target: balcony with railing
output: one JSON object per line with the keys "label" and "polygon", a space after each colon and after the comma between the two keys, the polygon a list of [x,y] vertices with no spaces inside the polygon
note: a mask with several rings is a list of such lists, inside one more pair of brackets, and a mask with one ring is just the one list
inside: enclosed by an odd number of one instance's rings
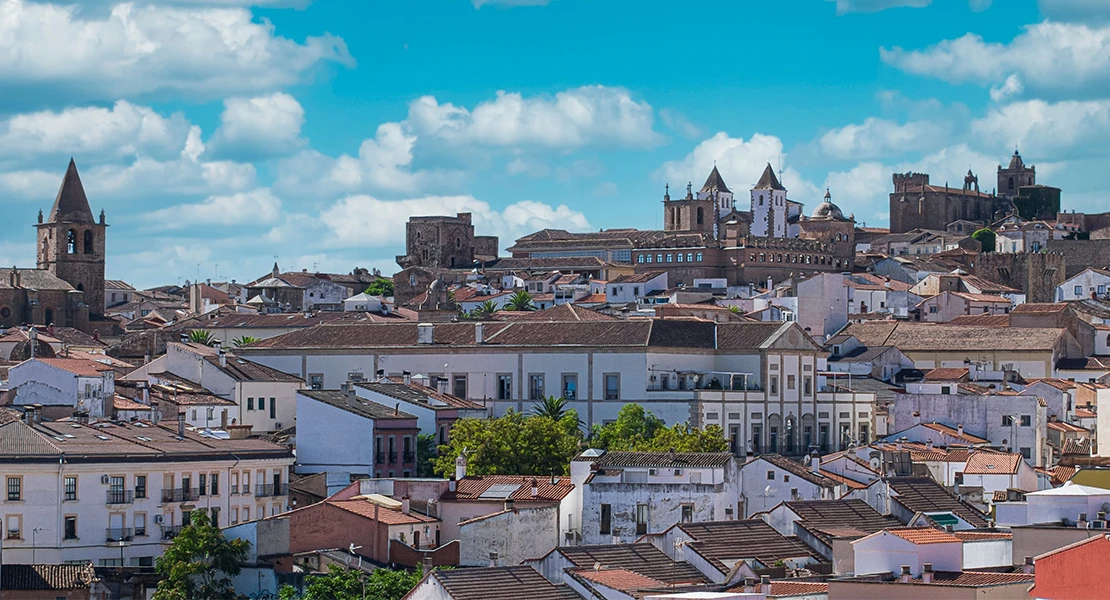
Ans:
{"label": "balcony with railing", "polygon": [[403,463],[411,463],[415,462],[415,453],[410,451],[402,453],[402,459]]}
{"label": "balcony with railing", "polygon": [[200,488],[171,488],[162,490],[162,503],[168,503],[189,502],[197,499],[202,496]]}
{"label": "balcony with railing", "polygon": [[175,538],[178,533],[182,530],[182,526],[178,525],[172,526],[165,526],[165,524],[162,528],[162,540],[171,540]]}
{"label": "balcony with railing", "polygon": [[379,451],[375,453],[375,464],[385,464],[385,453]]}
{"label": "balcony with railing", "polygon": [[288,495],[288,484],[262,484],[255,487],[255,497],[269,497],[284,496]]}
{"label": "balcony with railing", "polygon": [[132,504],[134,501],[134,492],[130,490],[118,490],[108,489],[106,497],[106,504],[112,505],[119,504]]}
{"label": "balcony with railing", "polygon": [[397,463],[398,453],[395,451],[391,451],[388,455],[388,462],[389,464],[393,464]]}
{"label": "balcony with railing", "polygon": [[106,541],[107,543],[131,541],[134,537],[134,530],[131,528],[108,528],[107,531]]}

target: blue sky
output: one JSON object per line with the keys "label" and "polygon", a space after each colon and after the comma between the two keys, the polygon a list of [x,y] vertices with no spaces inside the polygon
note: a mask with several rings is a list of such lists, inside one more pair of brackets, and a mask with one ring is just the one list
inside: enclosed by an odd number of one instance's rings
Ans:
{"label": "blue sky", "polygon": [[658,227],[663,186],[699,185],[715,161],[739,198],[769,162],[782,169],[791,198],[814,208],[828,186],[837,204],[869,225],[884,226],[893,171],[927,170],[935,182],[960,182],[970,165],[986,190],[994,187],[994,170],[1018,145],[1043,182],[1063,188],[1066,208],[1110,211],[1106,178],[1110,132],[1110,4],[1102,0],[743,0],[680,2],[604,0],[161,0],[120,4],[105,0],[84,0],[78,4],[0,0],[0,191],[7,227],[0,231],[0,264],[32,265],[34,214],[49,208],[70,154],[76,158],[94,211],[105,208],[110,224],[108,275],[146,287],[197,278],[250,279],[268,271],[276,256],[283,268],[347,272],[357,265],[392,272],[408,215],[473,212],[480,233],[500,235],[503,243],[540,228]]}

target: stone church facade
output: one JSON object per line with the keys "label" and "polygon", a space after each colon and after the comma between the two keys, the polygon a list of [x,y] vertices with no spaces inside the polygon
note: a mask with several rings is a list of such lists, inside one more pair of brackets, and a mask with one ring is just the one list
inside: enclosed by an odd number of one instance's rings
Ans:
{"label": "stone church facade", "polygon": [[87,331],[91,330],[90,317],[101,315],[104,305],[106,243],[106,225],[103,210],[97,219],[93,216],[75,164],[71,159],[50,213],[45,219],[40,210],[37,225],[37,269],[0,269],[0,327],[10,327],[27,324],[68,326]]}

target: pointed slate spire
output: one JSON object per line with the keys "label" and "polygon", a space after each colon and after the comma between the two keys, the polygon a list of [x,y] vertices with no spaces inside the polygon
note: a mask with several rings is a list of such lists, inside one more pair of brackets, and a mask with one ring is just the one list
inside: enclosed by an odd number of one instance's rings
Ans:
{"label": "pointed slate spire", "polygon": [[713,191],[731,193],[731,192],[726,185],[715,164],[712,170],[701,190],[703,193]]}
{"label": "pointed slate spire", "polygon": [[74,161],[72,157],[67,169],[49,217],[50,222],[94,223],[94,219]]}
{"label": "pointed slate spire", "polygon": [[752,189],[763,190],[780,190],[785,191],[785,188],[781,184],[775,174],[769,162],[756,186]]}

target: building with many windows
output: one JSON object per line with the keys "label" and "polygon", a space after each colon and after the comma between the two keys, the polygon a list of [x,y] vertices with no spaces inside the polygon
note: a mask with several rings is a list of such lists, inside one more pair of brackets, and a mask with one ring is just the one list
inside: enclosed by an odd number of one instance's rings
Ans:
{"label": "building with many windows", "polygon": [[0,410],[0,461],[5,485],[1,504],[4,527],[3,558],[5,564],[55,564],[90,561],[104,566],[151,566],[195,511],[205,511],[220,527],[286,511],[288,471],[294,460],[290,448],[255,439],[222,439],[185,428],[183,421],[155,424],[148,422],[114,422],[42,421],[32,408],[22,420],[16,411]]}

